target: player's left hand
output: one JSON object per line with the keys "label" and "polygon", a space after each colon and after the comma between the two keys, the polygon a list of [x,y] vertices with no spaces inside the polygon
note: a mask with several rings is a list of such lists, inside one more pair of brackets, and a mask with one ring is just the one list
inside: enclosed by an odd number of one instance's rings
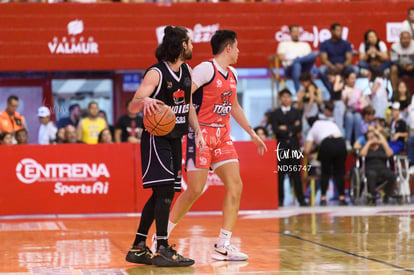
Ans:
{"label": "player's left hand", "polygon": [[258,151],[260,155],[263,155],[266,150],[267,153],[267,147],[262,139],[256,134],[255,134],[251,136],[253,143],[258,147]]}

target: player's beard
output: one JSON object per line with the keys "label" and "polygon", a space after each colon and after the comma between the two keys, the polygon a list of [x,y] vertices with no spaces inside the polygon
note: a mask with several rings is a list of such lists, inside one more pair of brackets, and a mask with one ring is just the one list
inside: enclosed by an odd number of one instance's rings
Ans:
{"label": "player's beard", "polygon": [[184,62],[186,60],[191,60],[192,58],[192,50],[189,49],[185,51],[183,55]]}

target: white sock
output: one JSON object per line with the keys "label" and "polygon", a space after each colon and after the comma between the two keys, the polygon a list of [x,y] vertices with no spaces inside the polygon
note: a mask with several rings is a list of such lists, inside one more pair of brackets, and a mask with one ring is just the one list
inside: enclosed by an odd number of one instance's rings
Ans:
{"label": "white sock", "polygon": [[223,246],[229,245],[230,244],[230,240],[231,238],[232,232],[222,229],[221,228],[220,233],[218,238],[217,245],[218,247]]}
{"label": "white sock", "polygon": [[172,222],[169,220],[168,223],[168,230],[167,228],[168,236],[169,236],[172,231],[176,225],[176,224]]}

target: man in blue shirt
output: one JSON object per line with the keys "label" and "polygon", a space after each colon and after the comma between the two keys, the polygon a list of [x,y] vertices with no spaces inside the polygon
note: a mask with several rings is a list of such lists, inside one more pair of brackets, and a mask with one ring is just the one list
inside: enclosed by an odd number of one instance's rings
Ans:
{"label": "man in blue shirt", "polygon": [[82,112],[79,104],[71,104],[69,108],[69,116],[67,117],[60,118],[57,124],[57,128],[60,129],[60,128],[64,128],[68,125],[71,125],[75,127],[76,128],[82,115]]}
{"label": "man in blue shirt", "polygon": [[347,71],[354,71],[358,76],[358,68],[352,65],[352,58],[353,60],[351,44],[347,41],[342,39],[342,29],[341,24],[335,23],[330,26],[331,34],[331,39],[325,41],[321,44],[320,49],[320,57],[322,65],[319,69],[320,77],[328,91],[332,91],[332,85],[329,81],[326,73],[330,70],[338,70],[343,74]]}

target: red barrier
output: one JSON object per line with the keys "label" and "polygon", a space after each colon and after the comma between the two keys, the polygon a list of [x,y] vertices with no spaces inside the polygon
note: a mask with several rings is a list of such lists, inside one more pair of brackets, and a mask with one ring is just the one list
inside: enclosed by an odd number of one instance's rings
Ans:
{"label": "red barrier", "polygon": [[303,28],[301,39],[310,42],[314,48],[319,48],[320,42],[330,37],[329,25],[337,21],[344,26],[344,35],[357,50],[362,41],[364,32],[371,28],[376,30],[382,40],[386,41],[389,46],[393,39],[398,38],[399,24],[406,18],[407,10],[412,5],[412,1],[351,1],[353,2],[313,3],[178,3],[158,5],[152,3],[142,4],[107,3],[89,4],[65,3],[49,5],[32,3],[24,4],[2,4],[0,11],[0,71],[53,70],[106,70],[143,69],[155,62],[154,51],[157,41],[161,39],[162,27],[169,24],[186,26],[193,33],[194,57],[190,64],[195,65],[211,56],[209,40],[216,29],[233,29],[238,33],[240,54],[237,67],[268,67],[267,55],[275,53],[277,42],[289,38],[287,26],[291,24],[300,24]]}
{"label": "red barrier", "polygon": [[[0,178],[0,215],[79,213],[105,213],[140,212],[152,191],[142,189],[140,155],[139,146],[131,144],[101,144],[95,145],[73,144],[43,146],[38,145],[0,146],[1,163]],[[237,142],[235,147],[239,150],[241,173],[244,184],[244,191],[241,209],[277,209],[277,182],[274,174],[275,166],[274,141],[268,143],[270,151],[262,158],[257,154],[255,146],[250,142]],[[222,199],[218,197],[224,195],[224,187],[210,177],[207,190],[200,200],[195,204],[192,210],[221,210]]]}
{"label": "red barrier", "polygon": [[99,145],[69,144],[44,146],[37,145],[9,146],[0,146],[1,157],[2,155],[0,176],[1,180],[0,205],[0,215],[21,214],[86,213],[125,212],[131,212],[135,211],[134,180],[136,173],[133,160],[133,145],[129,144]]}

